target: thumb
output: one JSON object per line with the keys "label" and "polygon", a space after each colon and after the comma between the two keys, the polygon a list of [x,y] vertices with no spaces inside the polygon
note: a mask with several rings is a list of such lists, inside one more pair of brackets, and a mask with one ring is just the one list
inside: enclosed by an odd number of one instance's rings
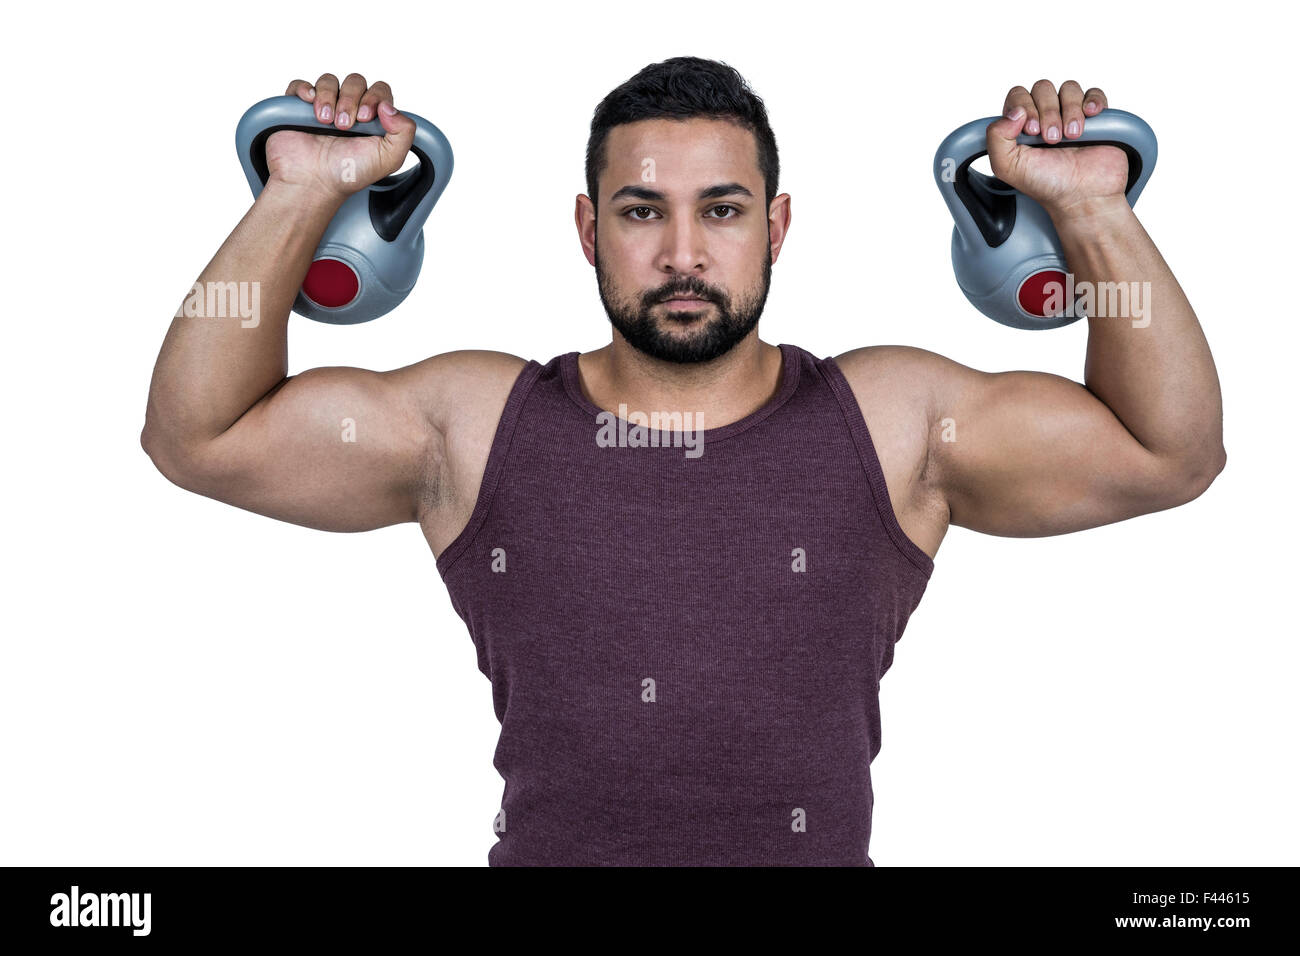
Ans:
{"label": "thumb", "polygon": [[391,103],[386,101],[379,104],[376,115],[386,133],[380,144],[380,150],[386,161],[395,170],[400,167],[413,143],[417,124],[413,120],[397,111]]}
{"label": "thumb", "polygon": [[1009,115],[1001,118],[990,124],[986,132],[986,147],[990,163],[995,176],[1007,182],[1002,172],[1009,172],[1014,166],[1016,153],[1020,148],[1016,141],[1017,136],[1021,133],[1027,120],[1027,111],[1021,106],[1015,108]]}

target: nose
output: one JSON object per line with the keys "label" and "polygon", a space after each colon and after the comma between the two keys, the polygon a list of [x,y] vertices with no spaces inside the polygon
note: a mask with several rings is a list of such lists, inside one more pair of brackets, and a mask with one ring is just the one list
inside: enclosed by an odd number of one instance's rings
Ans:
{"label": "nose", "polygon": [[662,267],[683,275],[692,275],[709,267],[702,229],[692,216],[679,216],[668,230],[664,230],[665,246],[661,255]]}

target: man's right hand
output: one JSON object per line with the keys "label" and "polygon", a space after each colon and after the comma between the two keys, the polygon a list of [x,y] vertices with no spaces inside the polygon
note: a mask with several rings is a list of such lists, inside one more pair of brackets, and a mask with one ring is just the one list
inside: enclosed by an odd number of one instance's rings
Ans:
{"label": "man's right hand", "polygon": [[[526,363],[520,357],[489,351],[450,351],[389,372],[329,365],[289,376],[287,330],[291,306],[340,197],[398,170],[414,138],[414,121],[381,108],[392,99],[386,83],[370,86],[354,73],[340,87],[326,74],[315,85],[293,82],[288,92],[315,104],[318,120],[326,111],[336,129],[347,129],[378,115],[387,136],[346,137],[281,130],[268,139],[268,156],[273,178],[199,276],[198,283],[251,283],[260,288],[261,321],[247,328],[239,316],[174,316],[155,368],[140,442],[159,470],[179,487],[244,509],[313,528],[351,533],[416,520],[437,555],[455,539],[472,516],[499,420],[515,380]],[[348,156],[357,158],[356,183],[345,183],[336,172]]]}
{"label": "man's right hand", "polygon": [[344,131],[353,129],[358,123],[378,118],[386,136],[339,136],[283,130],[273,134],[268,140],[266,153],[270,180],[315,191],[324,199],[339,201],[400,169],[414,140],[415,122],[395,110],[391,88],[382,80],[368,87],[365,78],[353,72],[340,84],[335,75],[328,73],[321,76],[314,85],[304,80],[293,80],[286,92],[314,105],[317,122]]}

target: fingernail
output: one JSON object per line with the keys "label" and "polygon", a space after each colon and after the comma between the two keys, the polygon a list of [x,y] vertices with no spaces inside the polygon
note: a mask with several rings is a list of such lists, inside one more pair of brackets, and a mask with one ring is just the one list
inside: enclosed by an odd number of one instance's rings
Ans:
{"label": "fingernail", "polygon": [[358,110],[357,119],[360,121],[365,121],[370,119],[370,105],[362,105]]}
{"label": "fingernail", "polygon": [[1055,126],[1051,126],[1047,131],[1045,138],[1052,142],[1058,138],[1059,138],[1059,129]]}
{"label": "fingernail", "polygon": [[328,122],[331,118],[332,112],[330,106],[327,104],[321,108],[321,119]]}
{"label": "fingernail", "polygon": [[1072,136],[1078,135],[1080,131],[1080,127],[1078,121],[1071,121],[1068,125],[1067,130],[1068,134]]}
{"label": "fingernail", "polygon": [[389,102],[385,101],[380,104],[379,109],[380,111],[389,116],[396,115],[395,107]]}
{"label": "fingernail", "polygon": [[1035,119],[1030,119],[1026,126],[1026,132],[1030,134],[1037,134],[1039,130],[1039,122]]}
{"label": "fingernail", "polygon": [[349,115],[345,111],[338,114],[338,125],[343,126],[349,125],[350,121]]}
{"label": "fingernail", "polygon": [[1024,112],[1023,107],[1016,107],[1007,114],[1007,118],[1013,120],[1019,120]]}
{"label": "fingernail", "polygon": [[314,86],[308,89],[307,94],[309,99],[314,99],[316,92]]}
{"label": "fingernail", "polygon": [[1084,106],[1085,112],[1096,112],[1098,104],[1094,101],[1088,101]]}

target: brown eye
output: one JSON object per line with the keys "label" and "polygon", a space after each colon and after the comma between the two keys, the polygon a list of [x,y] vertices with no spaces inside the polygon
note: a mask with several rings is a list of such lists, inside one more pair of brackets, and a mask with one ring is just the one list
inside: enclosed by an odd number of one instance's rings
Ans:
{"label": "brown eye", "polygon": [[652,208],[645,206],[632,207],[626,214],[625,214],[637,221],[646,221],[646,220],[634,214],[640,211],[653,212]]}

